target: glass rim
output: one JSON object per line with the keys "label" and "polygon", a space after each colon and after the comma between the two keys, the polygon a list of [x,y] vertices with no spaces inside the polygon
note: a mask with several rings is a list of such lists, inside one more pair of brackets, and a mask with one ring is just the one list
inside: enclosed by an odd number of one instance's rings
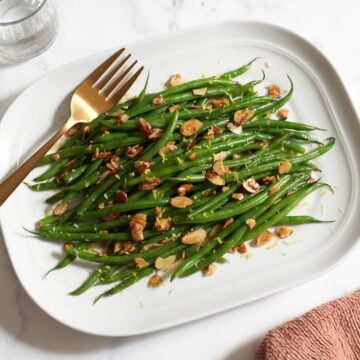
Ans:
{"label": "glass rim", "polygon": [[0,27],[3,26],[15,25],[20,23],[30,18],[40,11],[47,2],[49,0],[42,0],[41,4],[32,12],[24,17],[21,18],[17,20],[5,22],[0,21]]}

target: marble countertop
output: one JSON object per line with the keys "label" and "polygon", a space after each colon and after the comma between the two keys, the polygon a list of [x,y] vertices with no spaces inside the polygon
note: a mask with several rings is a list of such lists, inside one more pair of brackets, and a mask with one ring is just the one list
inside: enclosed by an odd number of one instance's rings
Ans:
{"label": "marble countertop", "polygon": [[[300,34],[320,48],[338,70],[359,112],[360,108],[360,47],[358,43],[360,2],[356,0],[291,0],[223,0],[110,0],[62,0],[58,1],[60,24],[59,36],[53,46],[41,56],[17,65],[0,66],[0,118],[18,94],[35,80],[55,68],[96,52],[155,35],[211,21],[233,18],[267,21],[286,27]],[[252,359],[258,342],[268,330],[320,304],[360,288],[359,268],[360,246],[356,248],[338,267],[325,275],[310,282],[269,297],[205,319],[157,333],[125,338],[106,338],[87,335],[65,327],[48,316],[32,302],[19,283],[10,264],[2,239],[0,239],[0,358],[4,360],[15,359],[140,359],[145,355],[147,359]]]}

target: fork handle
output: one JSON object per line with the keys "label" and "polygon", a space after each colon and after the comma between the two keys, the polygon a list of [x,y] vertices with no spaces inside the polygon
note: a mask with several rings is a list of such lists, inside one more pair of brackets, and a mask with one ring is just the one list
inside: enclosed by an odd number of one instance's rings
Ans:
{"label": "fork handle", "polygon": [[24,179],[35,166],[40,159],[46,154],[60,137],[65,133],[66,129],[65,126],[58,131],[40,148],[18,168],[0,184],[0,207]]}

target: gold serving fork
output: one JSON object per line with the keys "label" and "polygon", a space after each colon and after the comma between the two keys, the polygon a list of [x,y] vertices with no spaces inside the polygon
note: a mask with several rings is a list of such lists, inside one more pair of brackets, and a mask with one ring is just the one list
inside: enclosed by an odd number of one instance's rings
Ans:
{"label": "gold serving fork", "polygon": [[70,119],[66,122],[62,128],[58,131],[39,149],[7,178],[0,184],[0,207],[34,167],[38,161],[42,158],[61,137],[70,128],[77,123],[82,122],[88,122],[92,120],[100,114],[108,110],[118,103],[139,76],[143,69],[143,65],[134,74],[130,76],[130,72],[138,61],[136,61],[120,72],[131,55],[129,55],[117,62],[125,49],[123,48],[116,52],[92,72],[76,89],[72,96],[70,105],[71,113]]}

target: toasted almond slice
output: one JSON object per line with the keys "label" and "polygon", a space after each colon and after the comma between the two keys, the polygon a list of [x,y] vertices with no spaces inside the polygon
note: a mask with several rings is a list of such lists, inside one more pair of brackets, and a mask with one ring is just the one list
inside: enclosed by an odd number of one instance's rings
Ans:
{"label": "toasted almond slice", "polygon": [[155,222],[154,223],[154,228],[158,231],[165,231],[170,229],[172,225],[172,222],[170,218],[156,218]]}
{"label": "toasted almond slice", "polygon": [[180,130],[181,134],[186,137],[189,137],[194,135],[200,130],[203,125],[203,124],[200,120],[196,119],[191,119],[186,121],[181,125]]}
{"label": "toasted almond slice", "polygon": [[194,161],[192,160],[196,160],[198,156],[196,153],[193,153],[189,154],[189,160]]}
{"label": "toasted almond slice", "polygon": [[275,186],[271,188],[268,192],[270,196],[271,196],[277,193],[278,191],[279,193],[280,187],[281,186]]}
{"label": "toasted almond slice", "polygon": [[286,226],[280,226],[275,230],[275,234],[282,239],[286,238],[292,234],[293,232],[293,231],[290,227]]}
{"label": "toasted almond slice", "polygon": [[148,282],[148,286],[151,288],[155,288],[160,286],[161,284],[162,286],[163,281],[162,277],[157,274],[151,276]]}
{"label": "toasted almond slice", "polygon": [[230,196],[235,200],[236,200],[240,201],[244,199],[244,194],[242,193],[234,193]]}
{"label": "toasted almond slice", "polygon": [[197,96],[204,96],[207,92],[207,87],[202,87],[204,88],[200,88],[194,89],[192,90],[193,94]]}
{"label": "toasted almond slice", "polygon": [[172,105],[168,108],[168,111],[171,113],[173,113],[180,108],[180,105],[178,104],[174,104]]}
{"label": "toasted almond slice", "polygon": [[173,197],[170,201],[171,206],[175,207],[176,208],[185,208],[191,205],[192,205],[193,201],[191,198],[184,196],[175,196],[177,197]]}
{"label": "toasted almond slice", "polygon": [[176,255],[172,255],[165,258],[159,257],[155,260],[155,265],[156,269],[166,271],[170,271],[173,267],[175,263],[176,259]]}
{"label": "toasted almond slice", "polygon": [[215,108],[219,108],[230,104],[230,102],[229,98],[217,98],[219,99],[215,99],[211,100],[209,104],[210,104]]}
{"label": "toasted almond slice", "polygon": [[152,126],[151,125],[145,118],[141,117],[140,116],[139,121],[141,134],[147,137],[151,134],[152,130]]}
{"label": "toasted almond slice", "polygon": [[237,126],[241,126],[254,115],[255,111],[251,109],[243,109],[241,110],[237,110],[234,114],[234,122]]}
{"label": "toasted almond slice", "polygon": [[216,185],[221,186],[225,185],[225,180],[216,173],[215,171],[210,170],[206,172],[206,176],[207,180],[211,182],[212,184]]}
{"label": "toasted almond slice", "polygon": [[216,161],[213,166],[213,170],[220,176],[224,176],[228,174],[229,174],[230,171],[228,166],[225,166],[222,160],[218,160],[220,161]]}
{"label": "toasted almond slice", "polygon": [[213,157],[214,161],[222,161],[226,159],[228,155],[228,152],[226,151],[221,151],[221,152],[213,154]]}
{"label": "toasted almond slice", "polygon": [[154,189],[160,184],[161,180],[162,179],[154,177],[152,178],[148,178],[147,177],[146,182],[139,184],[138,189],[140,190],[144,190],[149,191]]}
{"label": "toasted almond slice", "polygon": [[169,152],[175,151],[177,148],[174,141],[169,141],[166,145],[159,150],[158,153],[161,156],[163,156]]}
{"label": "toasted almond slice", "polygon": [[187,192],[188,192],[193,188],[193,184],[189,183],[185,183],[183,184],[182,184],[178,187],[177,192],[179,196],[185,196]]}
{"label": "toasted almond slice", "polygon": [[114,247],[113,252],[116,253],[120,252],[122,249],[122,242],[116,242],[114,245]]}
{"label": "toasted almond slice", "polygon": [[68,208],[69,208],[69,204],[65,202],[62,202],[58,204],[57,205],[53,211],[53,215],[55,216],[59,216],[63,215]]}
{"label": "toasted almond slice", "polygon": [[245,221],[245,222],[247,226],[250,230],[254,228],[256,225],[256,220],[252,218],[250,218]]}
{"label": "toasted almond slice", "polygon": [[231,122],[227,123],[227,128],[233,133],[237,135],[241,135],[242,133],[242,126],[239,126]]}
{"label": "toasted almond slice", "polygon": [[276,182],[276,177],[274,176],[267,176],[262,179],[263,184],[269,185],[270,184],[274,184],[272,183]]}
{"label": "toasted almond slice", "polygon": [[204,276],[211,276],[216,272],[217,268],[214,264],[211,264],[209,265],[202,270]]}
{"label": "toasted almond slice", "polygon": [[283,108],[279,110],[277,114],[278,114],[279,118],[283,120],[287,118],[289,114],[290,111],[288,109],[284,108]]}
{"label": "toasted almond slice", "polygon": [[155,106],[161,105],[165,103],[165,100],[161,95],[152,99],[152,105]]}
{"label": "toasted almond slice", "polygon": [[247,248],[245,244],[243,243],[235,247],[235,251],[239,252],[240,253],[245,254],[247,252]]}
{"label": "toasted almond slice", "polygon": [[138,145],[130,146],[128,147],[125,153],[125,155],[129,158],[133,158],[140,154],[143,149],[143,145],[142,147],[140,144],[136,144]]}
{"label": "toasted almond slice", "polygon": [[184,244],[190,245],[195,244],[202,244],[205,240],[207,236],[207,235],[206,231],[202,228],[198,228],[198,229],[191,231],[186,234],[181,238],[181,242]]}
{"label": "toasted almond slice", "polygon": [[143,268],[148,266],[149,264],[146,260],[140,257],[136,257],[134,260],[134,262],[139,266],[137,267]]}
{"label": "toasted almond slice", "polygon": [[292,164],[287,160],[284,161],[280,164],[278,168],[278,172],[279,174],[283,174],[287,173],[291,170],[292,166]]}
{"label": "toasted almond slice", "polygon": [[214,225],[211,229],[209,233],[209,238],[211,239],[215,237],[223,228],[224,227],[220,224],[215,224],[217,225]]}
{"label": "toasted almond slice", "polygon": [[50,156],[54,161],[56,161],[60,159],[60,155],[57,153],[55,153]]}
{"label": "toasted almond slice", "polygon": [[266,230],[254,239],[254,244],[258,247],[266,245],[272,240],[273,236],[272,232],[268,230]]}
{"label": "toasted almond slice", "polygon": [[228,218],[225,222],[223,226],[223,230],[224,229],[226,228],[234,222],[234,218],[233,217],[229,217],[231,218]]}

